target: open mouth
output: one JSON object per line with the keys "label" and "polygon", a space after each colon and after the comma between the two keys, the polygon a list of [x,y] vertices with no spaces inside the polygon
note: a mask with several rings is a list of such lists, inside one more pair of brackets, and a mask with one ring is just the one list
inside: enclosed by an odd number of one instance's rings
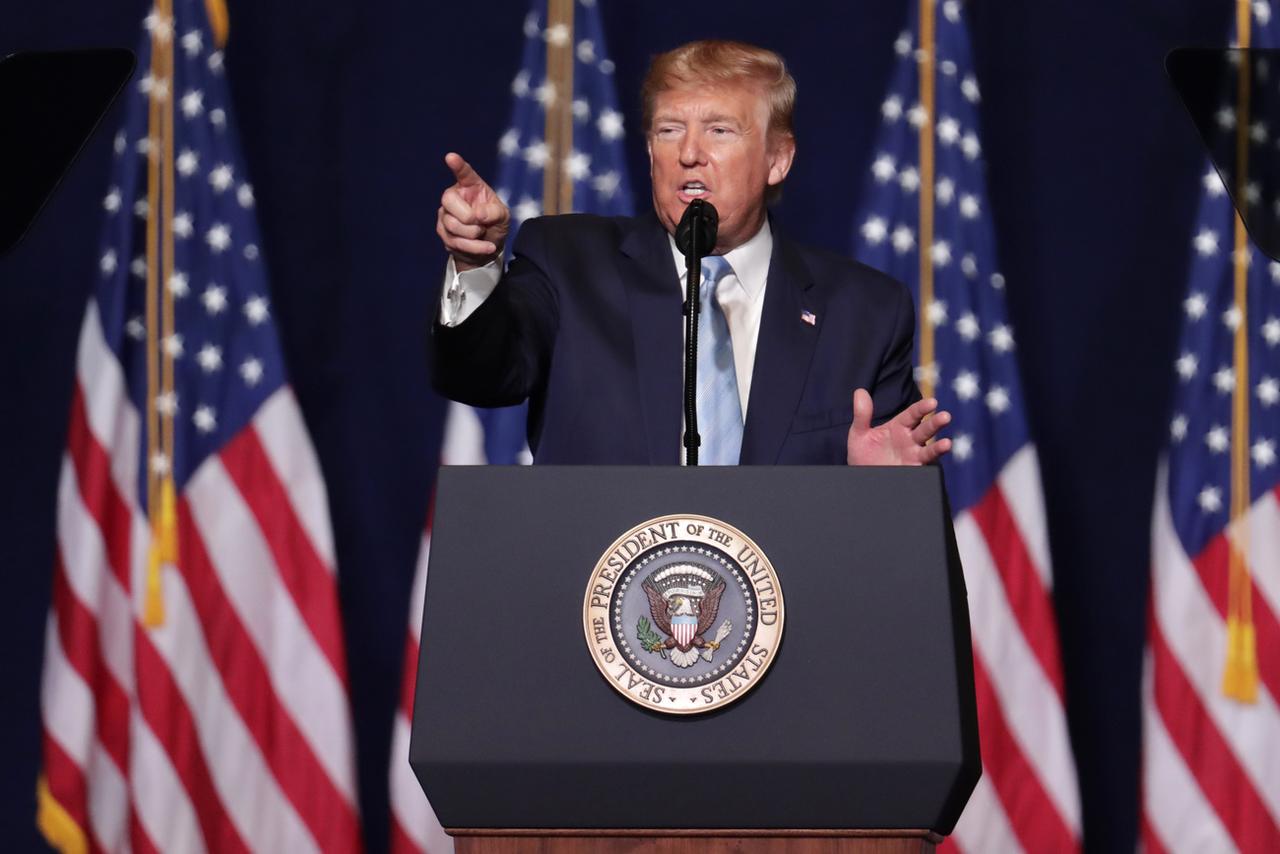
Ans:
{"label": "open mouth", "polygon": [[678,192],[679,196],[686,202],[699,198],[704,198],[710,194],[710,191],[703,182],[697,181],[689,181],[680,185]]}

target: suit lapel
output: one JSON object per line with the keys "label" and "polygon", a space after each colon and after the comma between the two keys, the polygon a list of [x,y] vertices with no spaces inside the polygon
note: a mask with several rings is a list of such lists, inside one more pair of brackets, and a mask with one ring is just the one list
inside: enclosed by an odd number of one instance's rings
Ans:
{"label": "suit lapel", "polygon": [[[741,464],[775,464],[799,403],[824,315],[820,288],[816,287],[797,251],[775,231],[773,252],[771,257],[740,458]],[[801,318],[805,311],[813,313],[816,319],[812,325]]]}
{"label": "suit lapel", "polygon": [[624,256],[620,266],[628,297],[641,404],[650,464],[677,464],[679,460],[682,362],[681,288],[666,232],[652,214],[632,220],[632,228],[623,238],[620,248]]}

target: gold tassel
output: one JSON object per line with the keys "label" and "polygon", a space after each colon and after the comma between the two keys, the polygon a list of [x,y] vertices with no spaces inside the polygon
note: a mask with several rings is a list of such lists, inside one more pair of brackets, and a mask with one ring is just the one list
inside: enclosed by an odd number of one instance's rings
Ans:
{"label": "gold tassel", "polygon": [[143,616],[143,625],[148,628],[157,628],[163,625],[165,619],[163,602],[162,579],[161,575],[163,564],[161,556],[161,545],[158,537],[153,531],[153,540],[148,552],[147,574],[145,581]]}
{"label": "gold tassel", "polygon": [[171,475],[161,480],[158,515],[152,526],[152,539],[148,554],[143,619],[144,625],[149,628],[156,628],[163,625],[165,619],[162,580],[163,565],[176,563],[178,558],[177,516],[176,509],[176,492]]}
{"label": "gold tassel", "polygon": [[159,517],[157,526],[159,538],[159,553],[161,561],[171,564],[176,564],[178,559],[178,549],[176,491],[173,478],[169,476],[163,479],[161,486]]}
{"label": "gold tassel", "polygon": [[37,781],[37,810],[36,821],[37,827],[50,846],[64,854],[84,854],[88,849],[85,832],[50,792],[45,777],[41,774]]}
{"label": "gold tassel", "polygon": [[1257,701],[1259,675],[1256,651],[1256,637],[1254,625],[1232,616],[1228,618],[1228,647],[1222,682],[1222,691],[1225,696],[1241,702],[1253,703]]}
{"label": "gold tassel", "polygon": [[211,28],[217,47],[221,48],[225,46],[229,31],[229,18],[224,0],[205,0],[205,5]]}

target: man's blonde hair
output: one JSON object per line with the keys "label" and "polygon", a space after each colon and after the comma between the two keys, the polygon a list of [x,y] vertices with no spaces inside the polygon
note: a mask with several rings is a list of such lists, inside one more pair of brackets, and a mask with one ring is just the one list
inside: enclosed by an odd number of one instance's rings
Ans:
{"label": "man's blonde hair", "polygon": [[721,40],[703,40],[688,43],[653,58],[641,88],[643,124],[646,133],[651,132],[657,95],[674,89],[701,86],[748,86],[758,88],[766,99],[769,109],[768,133],[771,141],[782,135],[794,139],[793,116],[796,94],[796,85],[781,56],[770,50],[741,42]]}

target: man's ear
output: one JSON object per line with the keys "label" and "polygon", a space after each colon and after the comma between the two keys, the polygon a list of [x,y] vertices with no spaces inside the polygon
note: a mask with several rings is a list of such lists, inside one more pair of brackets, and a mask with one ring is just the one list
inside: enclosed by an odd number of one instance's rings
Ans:
{"label": "man's ear", "polygon": [[783,182],[790,170],[796,150],[795,138],[788,134],[779,136],[771,145],[769,153],[769,163],[768,186],[777,186]]}

